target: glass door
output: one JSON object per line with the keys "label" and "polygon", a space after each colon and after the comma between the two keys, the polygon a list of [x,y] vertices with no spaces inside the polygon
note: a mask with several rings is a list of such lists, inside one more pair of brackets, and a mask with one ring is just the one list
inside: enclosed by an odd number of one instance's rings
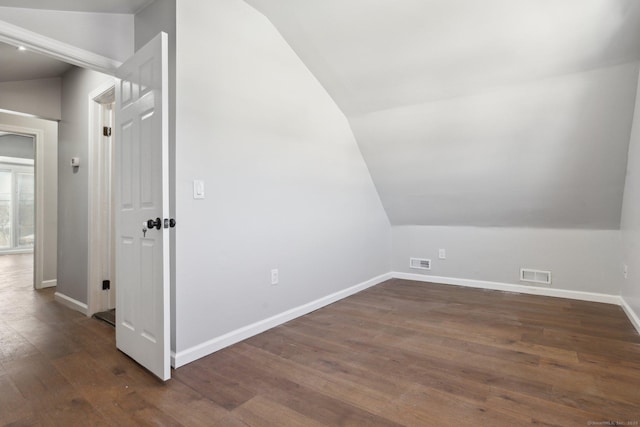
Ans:
{"label": "glass door", "polygon": [[33,248],[34,244],[34,232],[35,208],[34,173],[16,173],[16,225],[14,232],[16,233],[15,239],[16,247],[21,249],[26,248]]}
{"label": "glass door", "polygon": [[23,252],[32,250],[35,239],[35,180],[32,166],[15,165],[0,163],[0,252]]}
{"label": "glass door", "polygon": [[0,169],[0,250],[5,250],[13,248],[13,230],[12,226],[13,208],[12,201],[13,183],[13,173],[11,169]]}

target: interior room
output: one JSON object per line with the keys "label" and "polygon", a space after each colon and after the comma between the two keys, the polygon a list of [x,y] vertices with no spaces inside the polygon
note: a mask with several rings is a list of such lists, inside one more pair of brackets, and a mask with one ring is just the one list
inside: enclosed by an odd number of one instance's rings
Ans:
{"label": "interior room", "polygon": [[640,3],[634,0],[436,0],[432,1],[326,0],[104,0],[0,0],[0,425],[218,425],[222,426],[313,425],[635,425],[640,423],[640,213]]}

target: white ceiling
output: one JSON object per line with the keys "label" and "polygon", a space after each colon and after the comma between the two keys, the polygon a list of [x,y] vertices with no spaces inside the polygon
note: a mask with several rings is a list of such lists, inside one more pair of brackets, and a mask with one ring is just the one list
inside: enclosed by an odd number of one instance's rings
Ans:
{"label": "white ceiling", "polygon": [[0,82],[40,79],[56,77],[60,76],[71,67],[71,65],[48,57],[43,55],[27,51],[18,51],[16,47],[0,43]]}
{"label": "white ceiling", "polygon": [[50,10],[74,11],[83,12],[106,13],[116,13],[133,14],[140,10],[154,0],[0,0],[0,7],[11,7]]}

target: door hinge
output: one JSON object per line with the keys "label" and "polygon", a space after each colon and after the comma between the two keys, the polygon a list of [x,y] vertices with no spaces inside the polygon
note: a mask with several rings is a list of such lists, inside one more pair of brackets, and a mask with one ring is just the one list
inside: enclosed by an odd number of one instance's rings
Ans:
{"label": "door hinge", "polygon": [[110,280],[103,280],[102,285],[102,290],[110,290]]}
{"label": "door hinge", "polygon": [[105,127],[107,126],[103,127],[103,136],[110,137],[112,134],[112,128],[110,127]]}

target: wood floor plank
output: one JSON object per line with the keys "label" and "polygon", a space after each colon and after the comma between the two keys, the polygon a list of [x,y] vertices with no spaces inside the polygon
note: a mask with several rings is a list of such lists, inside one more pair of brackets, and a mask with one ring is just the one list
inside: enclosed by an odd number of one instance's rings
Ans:
{"label": "wood floor plank", "polygon": [[257,425],[267,427],[298,426],[315,427],[327,426],[286,407],[266,398],[258,395],[234,410],[233,413],[237,418],[248,425]]}

